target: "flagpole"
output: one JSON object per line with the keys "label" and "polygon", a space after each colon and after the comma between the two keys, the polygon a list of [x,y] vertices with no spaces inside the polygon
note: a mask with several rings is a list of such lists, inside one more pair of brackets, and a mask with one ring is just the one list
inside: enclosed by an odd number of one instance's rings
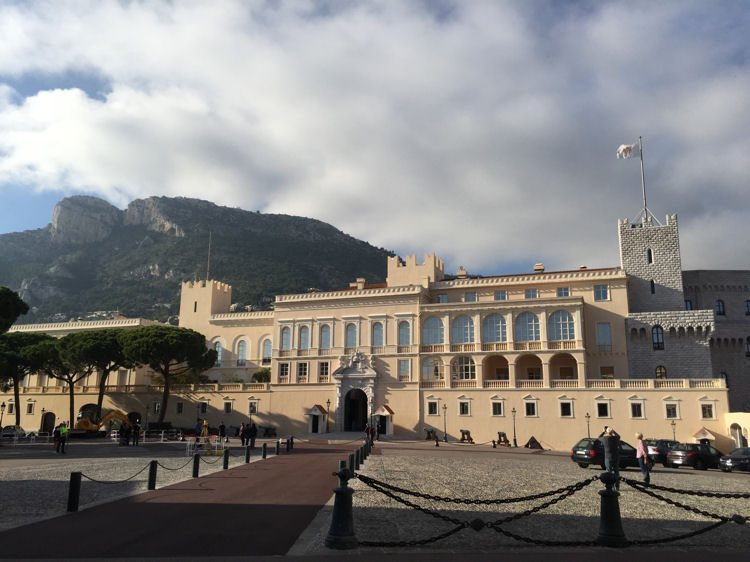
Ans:
{"label": "flagpole", "polygon": [[648,213],[646,197],[645,182],[645,176],[643,156],[642,138],[643,137],[639,136],[639,149],[641,165],[642,186],[643,202],[643,223],[645,224],[648,219]]}

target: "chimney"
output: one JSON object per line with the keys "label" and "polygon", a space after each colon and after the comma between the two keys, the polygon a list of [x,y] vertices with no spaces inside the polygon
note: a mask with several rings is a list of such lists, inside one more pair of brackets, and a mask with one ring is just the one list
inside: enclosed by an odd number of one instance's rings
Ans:
{"label": "chimney", "polygon": [[538,263],[534,265],[534,269],[533,267],[535,273],[542,273],[545,271],[545,267],[543,263]]}
{"label": "chimney", "polygon": [[463,266],[460,266],[457,272],[456,277],[459,279],[463,279],[467,278],[468,274],[468,273],[464,268]]}

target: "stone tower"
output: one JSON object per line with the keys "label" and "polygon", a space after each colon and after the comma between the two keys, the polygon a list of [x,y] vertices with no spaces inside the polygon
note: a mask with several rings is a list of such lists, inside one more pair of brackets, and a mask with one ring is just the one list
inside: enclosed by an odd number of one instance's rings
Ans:
{"label": "stone tower", "polygon": [[685,309],[677,215],[666,215],[666,225],[653,225],[651,217],[640,223],[630,223],[626,218],[618,221],[621,266],[629,278],[629,309],[630,313],[657,311],[681,311]]}

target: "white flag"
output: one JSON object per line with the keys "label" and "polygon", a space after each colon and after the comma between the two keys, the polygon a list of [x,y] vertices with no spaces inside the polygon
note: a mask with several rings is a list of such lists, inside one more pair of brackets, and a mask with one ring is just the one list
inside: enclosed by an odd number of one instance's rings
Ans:
{"label": "white flag", "polygon": [[640,156],[640,148],[637,142],[630,145],[620,145],[617,150],[617,159],[626,159],[634,157]]}

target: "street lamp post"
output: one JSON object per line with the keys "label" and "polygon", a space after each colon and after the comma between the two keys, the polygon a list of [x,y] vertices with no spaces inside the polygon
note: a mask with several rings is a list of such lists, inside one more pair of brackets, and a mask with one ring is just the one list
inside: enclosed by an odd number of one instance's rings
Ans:
{"label": "street lamp post", "polygon": [[[5,402],[2,402],[2,404],[0,404],[0,432],[2,429],[2,421],[3,419],[6,406]],[[2,440],[0,437],[0,446],[2,446]]]}
{"label": "street lamp post", "polygon": [[331,401],[329,398],[326,402],[327,406],[326,417],[326,426],[325,430],[327,434],[329,431],[329,423],[330,407]]}
{"label": "street lamp post", "polygon": [[513,448],[517,448],[516,426],[516,412],[517,414],[515,407],[513,407],[511,411],[513,420]]}
{"label": "street lamp post", "polygon": [[443,404],[444,420],[444,434],[443,441],[447,443],[448,442],[447,433],[447,408],[448,410],[447,404]]}
{"label": "street lamp post", "polygon": [[676,423],[674,419],[673,419],[670,424],[672,428],[673,436],[673,440],[677,441],[676,440]]}
{"label": "street lamp post", "polygon": [[585,416],[586,421],[587,425],[587,437],[590,438],[590,419],[591,417],[589,413],[587,412]]}

